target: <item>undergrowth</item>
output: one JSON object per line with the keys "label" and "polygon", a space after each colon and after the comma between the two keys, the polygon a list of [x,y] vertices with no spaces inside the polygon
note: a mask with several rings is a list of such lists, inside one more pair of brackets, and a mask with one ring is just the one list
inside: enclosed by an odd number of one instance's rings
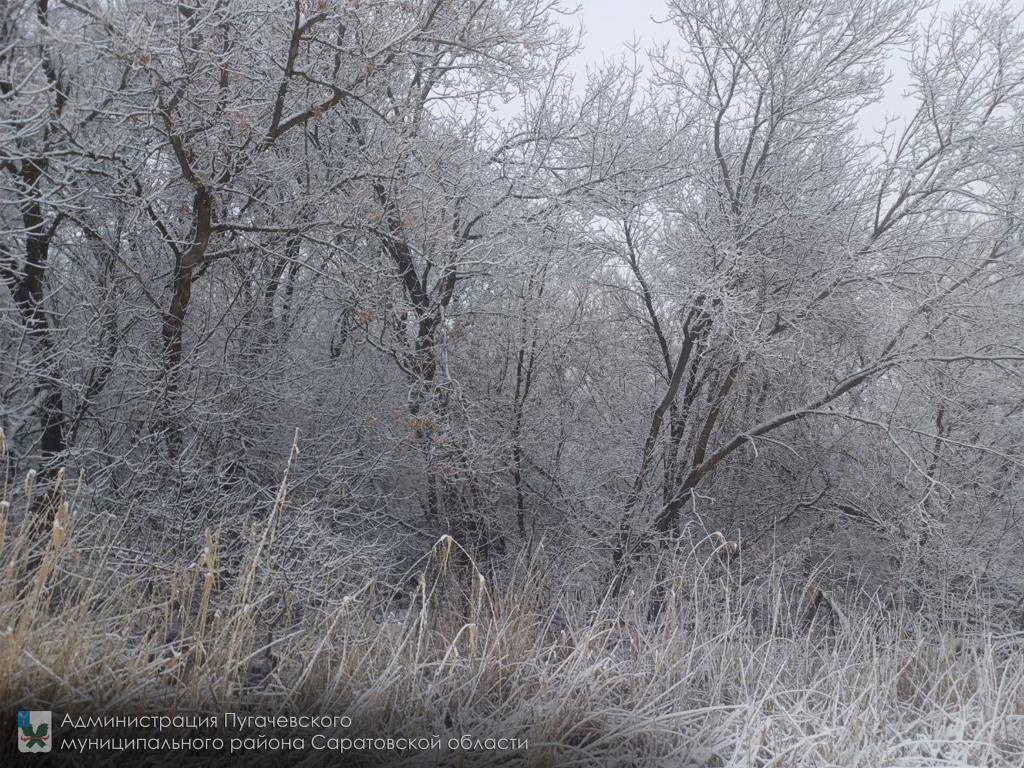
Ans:
{"label": "undergrowth", "polygon": [[[806,583],[793,588],[779,567],[752,576],[705,541],[671,564],[660,583],[637,575],[614,599],[601,582],[588,589],[563,590],[572,568],[539,545],[499,576],[482,570],[456,541],[443,536],[395,590],[371,562],[335,557],[329,570],[304,573],[301,558],[281,556],[281,531],[286,526],[287,476],[270,511],[241,532],[210,530],[179,563],[156,551],[148,558],[126,545],[116,517],[83,517],[60,475],[45,489],[7,483],[0,513],[0,697],[7,706],[99,713],[154,712],[336,713],[353,717],[350,736],[514,738],[527,740],[527,751],[502,757],[482,752],[432,756],[427,764],[570,766],[953,766],[1024,766],[1024,636],[968,616],[969,601],[940,617],[864,602],[824,603]],[[417,765],[424,755],[381,752],[361,758],[367,764]],[[257,752],[246,757],[252,765],[281,764],[279,755]],[[231,552],[223,550],[226,534],[233,534]]]}

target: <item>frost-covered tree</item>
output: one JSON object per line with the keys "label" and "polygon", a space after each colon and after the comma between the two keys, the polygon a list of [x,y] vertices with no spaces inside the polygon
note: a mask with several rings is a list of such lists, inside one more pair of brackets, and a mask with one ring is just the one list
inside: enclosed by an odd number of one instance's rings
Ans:
{"label": "frost-covered tree", "polygon": [[[5,3],[0,21],[0,415],[14,470],[82,472],[97,507],[141,509],[129,523],[180,537],[218,510],[270,503],[293,431],[299,428],[301,455],[291,497],[317,530],[423,537],[449,532],[483,558],[543,537],[597,562],[633,562],[660,542],[721,529],[755,547],[779,533],[855,553],[867,548],[894,555],[902,568],[1007,555],[1020,541],[1013,521],[1021,480],[1021,175],[1024,152],[1024,45],[1020,20],[1008,5],[971,6],[944,14],[917,0],[669,0],[665,12],[676,37],[649,57],[610,62],[573,81],[570,64],[579,40],[555,0],[125,0],[22,0]],[[875,127],[863,116],[880,101],[891,61],[908,62],[907,113]]]}

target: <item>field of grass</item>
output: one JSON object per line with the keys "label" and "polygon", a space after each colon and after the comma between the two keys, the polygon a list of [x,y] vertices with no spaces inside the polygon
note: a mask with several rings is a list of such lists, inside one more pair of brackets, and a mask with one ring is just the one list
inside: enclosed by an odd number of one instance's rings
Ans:
{"label": "field of grass", "polygon": [[[54,496],[46,512],[49,530],[34,537],[10,494],[0,510],[0,692],[6,711],[33,706],[73,713],[319,713],[351,716],[350,737],[440,737],[443,749],[426,753],[379,750],[335,764],[421,765],[862,767],[1024,766],[1024,636],[985,622],[967,599],[927,615],[865,602],[812,606],[808,584],[791,584],[779,567],[754,574],[718,558],[709,542],[672,564],[660,585],[638,575],[613,599],[601,583],[581,590],[570,565],[540,545],[500,576],[482,574],[457,543],[443,536],[395,591],[370,559],[316,558],[316,542],[300,557],[285,557],[286,495],[284,485],[272,510],[226,542],[229,531],[209,531],[203,540],[189,542],[191,560],[131,547],[113,517],[77,515],[74,494]],[[525,738],[526,751],[445,750],[448,738]],[[248,765],[315,765],[330,753],[251,752]],[[657,593],[664,607],[653,620],[648,607]],[[195,764],[214,764],[228,757],[195,756]],[[110,755],[109,765],[131,764],[124,755]]]}

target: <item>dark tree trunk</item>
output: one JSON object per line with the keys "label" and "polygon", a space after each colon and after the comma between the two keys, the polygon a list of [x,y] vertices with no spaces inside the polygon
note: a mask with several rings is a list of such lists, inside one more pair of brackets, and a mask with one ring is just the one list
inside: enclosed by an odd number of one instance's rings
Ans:
{"label": "dark tree trunk", "polygon": [[173,274],[171,302],[164,315],[162,329],[165,387],[164,422],[168,451],[172,458],[179,456],[183,445],[183,427],[180,417],[175,411],[175,403],[180,386],[183,357],[183,329],[190,301],[194,269],[204,261],[211,234],[213,199],[211,193],[198,182],[193,201],[193,233],[192,244],[184,253],[176,254]]}

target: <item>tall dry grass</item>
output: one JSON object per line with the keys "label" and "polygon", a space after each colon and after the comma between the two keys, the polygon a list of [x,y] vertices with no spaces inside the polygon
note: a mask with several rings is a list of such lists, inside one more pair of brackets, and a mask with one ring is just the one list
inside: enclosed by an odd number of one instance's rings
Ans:
{"label": "tall dry grass", "polygon": [[[482,572],[458,543],[445,536],[425,555],[397,595],[367,563],[335,558],[331,571],[303,572],[303,559],[282,555],[281,532],[287,524],[287,477],[272,508],[226,546],[227,531],[208,531],[177,564],[164,553],[132,549],[116,519],[79,515],[74,493],[51,493],[47,532],[33,536],[27,513],[40,490],[6,483],[0,514],[0,699],[9,707],[28,705],[84,713],[188,712],[335,713],[354,717],[350,735],[515,737],[529,740],[526,753],[504,756],[508,763],[541,766],[864,766],[1024,766],[1024,637],[965,619],[970,604],[939,618],[870,605],[823,606],[811,616],[809,589],[789,585],[778,567],[754,576],[716,556],[708,541],[673,563],[669,580],[657,586],[637,576],[614,600],[600,586],[563,592],[570,567],[540,546],[499,577]],[[482,752],[457,755],[386,754],[364,757],[366,764],[495,765],[499,756]],[[313,764],[320,755],[247,755],[251,764]],[[654,621],[648,608],[657,594],[665,603]]]}

